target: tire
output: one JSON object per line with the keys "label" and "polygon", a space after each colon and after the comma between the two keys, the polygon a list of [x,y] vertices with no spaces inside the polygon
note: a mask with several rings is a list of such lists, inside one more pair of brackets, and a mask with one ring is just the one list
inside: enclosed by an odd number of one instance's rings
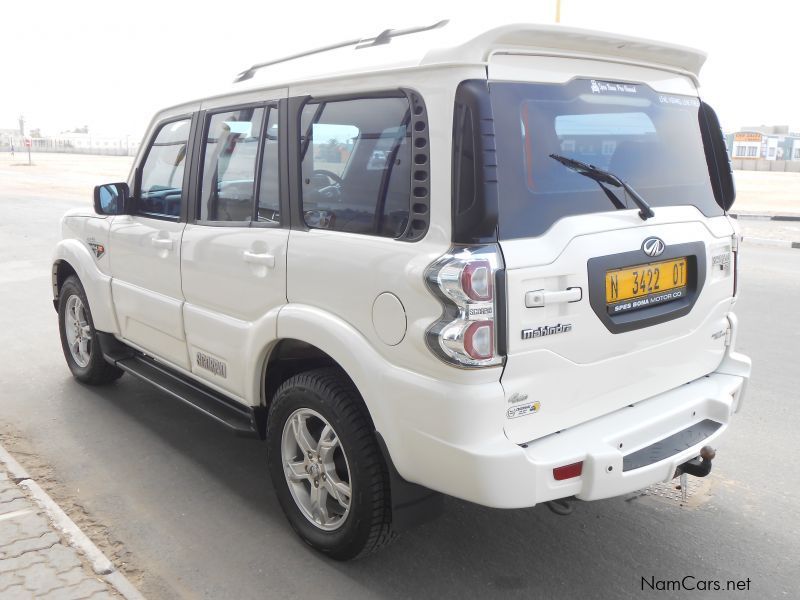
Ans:
{"label": "tire", "polygon": [[[291,377],[278,389],[270,406],[267,429],[268,463],[272,481],[282,508],[294,530],[311,547],[337,560],[348,560],[374,552],[392,541],[390,487],[388,470],[376,440],[374,428],[362,400],[351,382],[336,369],[327,368],[304,372]],[[325,506],[324,512],[316,508],[313,500],[315,489],[320,490],[316,506]],[[312,458],[303,451],[299,440],[307,440],[305,446],[311,449]],[[302,422],[306,430],[294,428]]]}
{"label": "tire", "polygon": [[74,377],[81,382],[92,385],[102,385],[118,379],[123,373],[121,369],[106,362],[102,355],[87,299],[82,285],[76,276],[70,276],[64,282],[59,292],[59,303],[58,310],[59,330],[62,347],[66,361]]}

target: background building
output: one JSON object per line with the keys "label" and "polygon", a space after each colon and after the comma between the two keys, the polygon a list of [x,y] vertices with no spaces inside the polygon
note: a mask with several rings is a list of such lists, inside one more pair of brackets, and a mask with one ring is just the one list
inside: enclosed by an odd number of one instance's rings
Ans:
{"label": "background building", "polygon": [[745,127],[739,131],[726,135],[728,149],[735,169],[783,171],[800,171],[800,133],[790,132],[788,125],[780,126],[761,126]]}
{"label": "background building", "polygon": [[140,142],[138,138],[134,140],[129,136],[99,136],[86,132],[65,132],[55,135],[42,136],[37,129],[33,129],[26,135],[21,134],[19,129],[0,129],[0,151],[9,152],[13,143],[16,152],[28,151],[25,142],[26,138],[31,140],[31,152],[51,152],[133,156],[137,152]]}

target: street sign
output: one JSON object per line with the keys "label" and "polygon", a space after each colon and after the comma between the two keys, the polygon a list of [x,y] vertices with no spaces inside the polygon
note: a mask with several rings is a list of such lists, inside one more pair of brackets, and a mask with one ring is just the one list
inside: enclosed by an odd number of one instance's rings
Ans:
{"label": "street sign", "polygon": [[25,139],[24,137],[24,145],[27,147],[31,147],[32,144],[31,139],[26,137]]}

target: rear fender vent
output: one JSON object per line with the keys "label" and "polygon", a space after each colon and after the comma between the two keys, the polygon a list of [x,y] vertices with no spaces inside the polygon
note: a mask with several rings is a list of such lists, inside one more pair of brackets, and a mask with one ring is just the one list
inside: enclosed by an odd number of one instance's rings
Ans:
{"label": "rear fender vent", "polygon": [[430,219],[430,160],[429,135],[427,111],[424,102],[419,94],[410,90],[403,90],[408,99],[411,110],[410,126],[411,130],[411,154],[412,158],[411,179],[411,193],[408,223],[404,232],[399,239],[411,242],[418,241],[424,237],[429,227]]}

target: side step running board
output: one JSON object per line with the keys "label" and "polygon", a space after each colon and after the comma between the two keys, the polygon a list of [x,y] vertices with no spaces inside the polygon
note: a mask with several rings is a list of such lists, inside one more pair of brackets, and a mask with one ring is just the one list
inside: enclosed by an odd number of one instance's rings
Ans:
{"label": "side step running board", "polygon": [[241,404],[219,393],[124,345],[109,334],[97,332],[105,359],[126,372],[153,385],[159,389],[184,402],[234,431],[236,435],[247,437],[263,437],[264,411],[263,407],[252,407]]}

